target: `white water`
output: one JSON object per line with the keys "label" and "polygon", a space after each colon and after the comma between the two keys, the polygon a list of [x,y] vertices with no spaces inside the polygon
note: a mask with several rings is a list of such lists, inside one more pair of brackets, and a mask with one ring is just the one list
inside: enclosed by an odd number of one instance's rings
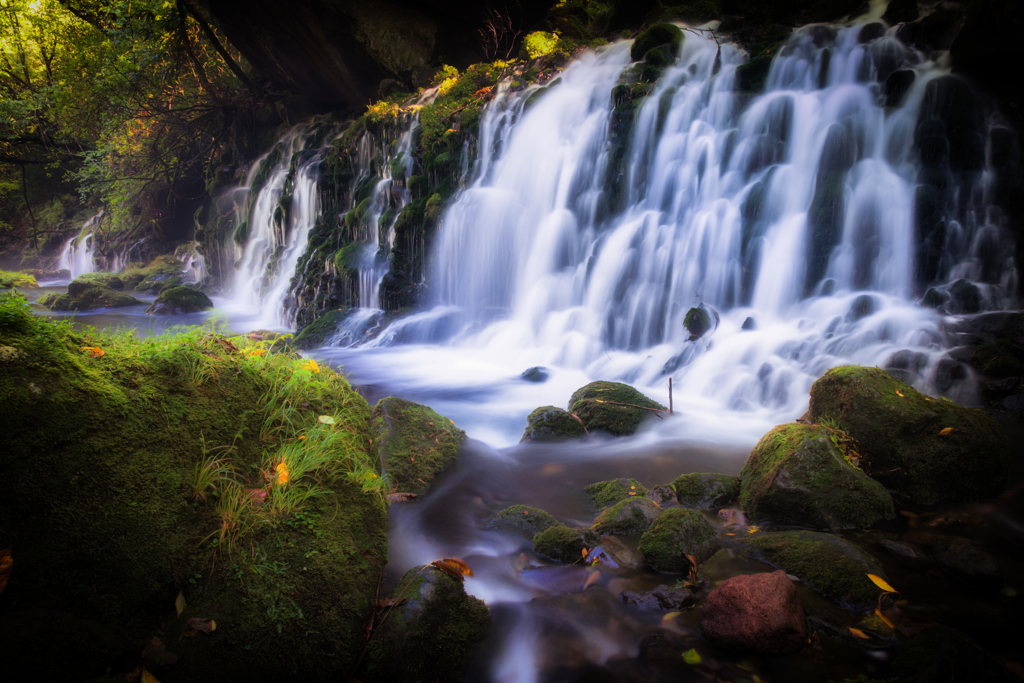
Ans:
{"label": "white water", "polygon": [[104,212],[100,211],[99,213],[86,221],[78,234],[72,237],[66,242],[61,251],[56,268],[58,270],[70,270],[72,280],[86,273],[96,272],[95,253],[95,242],[93,232],[103,218]]}

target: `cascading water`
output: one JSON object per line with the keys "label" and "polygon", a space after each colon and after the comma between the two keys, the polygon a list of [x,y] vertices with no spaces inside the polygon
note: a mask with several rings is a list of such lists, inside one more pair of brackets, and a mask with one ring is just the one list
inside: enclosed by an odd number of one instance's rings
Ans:
{"label": "cascading water", "polygon": [[184,281],[202,284],[207,278],[207,274],[205,257],[199,251],[200,244],[194,241],[180,246],[175,250],[174,257],[183,263],[182,274]]}
{"label": "cascading water", "polygon": [[57,269],[70,271],[72,280],[84,274],[96,271],[94,230],[104,216],[104,211],[100,212],[86,221],[78,234],[70,238],[63,247],[57,263]]}

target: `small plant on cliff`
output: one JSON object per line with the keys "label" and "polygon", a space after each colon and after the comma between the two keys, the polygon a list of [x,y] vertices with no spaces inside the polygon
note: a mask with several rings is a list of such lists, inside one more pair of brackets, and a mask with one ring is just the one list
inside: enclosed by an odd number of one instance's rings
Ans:
{"label": "small plant on cliff", "polygon": [[819,425],[824,428],[829,432],[829,438],[832,443],[842,454],[845,460],[852,466],[857,469],[861,469],[861,463],[860,446],[856,440],[845,431],[833,420],[827,417],[822,417],[819,421]]}

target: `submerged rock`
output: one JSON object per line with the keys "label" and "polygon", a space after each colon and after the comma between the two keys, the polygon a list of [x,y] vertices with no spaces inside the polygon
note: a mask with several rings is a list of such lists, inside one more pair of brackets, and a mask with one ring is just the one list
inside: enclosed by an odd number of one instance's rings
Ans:
{"label": "submerged rock", "polygon": [[888,556],[894,559],[901,564],[911,569],[920,570],[926,568],[928,564],[928,560],[919,548],[912,544],[888,539],[879,542],[878,545]]}
{"label": "submerged rock", "polygon": [[662,585],[650,591],[624,591],[620,597],[625,604],[634,605],[643,609],[670,611],[680,611],[694,607],[696,599],[694,593],[688,590]]}
{"label": "submerged rock", "polygon": [[831,419],[860,443],[866,471],[883,484],[922,505],[948,500],[972,500],[996,495],[1005,488],[1009,469],[1009,447],[1006,435],[999,423],[979,410],[962,407],[944,399],[931,399],[877,368],[846,366],[830,370],[811,387],[810,417],[815,423],[824,418]]}
{"label": "submerged rock", "polygon": [[631,386],[617,382],[597,381],[589,384],[575,392],[570,399],[568,410],[580,417],[588,431],[605,431],[617,436],[629,435],[634,433],[643,421],[649,418],[657,412],[668,412],[666,407],[648,398]]}
{"label": "submerged rock", "polygon": [[178,315],[198,312],[213,308],[213,304],[207,295],[195,288],[184,286],[178,286],[162,291],[152,305],[146,310],[146,314],[169,315]]}
{"label": "submerged rock", "polygon": [[685,555],[693,555],[699,564],[706,561],[723,546],[717,530],[701,513],[690,509],[677,508],[668,510],[655,520],[640,540],[639,549],[650,565],[659,571],[671,573],[686,573],[692,565]]}
{"label": "submerged rock", "polygon": [[678,501],[676,491],[672,485],[661,485],[651,488],[646,497],[650,499],[662,507],[678,505]]}
{"label": "submerged rock", "polygon": [[47,294],[39,298],[37,302],[55,311],[85,311],[103,308],[114,308],[144,304],[144,302],[126,294],[87,281],[75,280],[69,284],[67,294]]}
{"label": "submerged rock", "polygon": [[528,369],[521,374],[522,379],[529,382],[542,383],[546,381],[549,377],[546,367],[535,366]]}
{"label": "submerged rock", "polygon": [[513,505],[497,513],[486,522],[485,528],[500,528],[513,530],[527,534],[531,538],[537,534],[549,528],[560,525],[557,519],[548,513],[540,509],[523,505]]}
{"label": "submerged rock", "polygon": [[372,411],[372,428],[375,435],[374,443],[385,473],[395,490],[408,493],[421,493],[428,489],[435,476],[455,462],[459,447],[466,438],[465,432],[457,428],[451,420],[440,415],[428,407],[395,397],[387,397],[379,401]]}
{"label": "submerged rock", "polygon": [[600,544],[600,534],[590,529],[573,529],[560,525],[545,530],[537,534],[533,538],[534,553],[555,561],[571,563],[576,562],[585,557],[584,550],[588,551]]}
{"label": "submerged rock", "polygon": [[701,509],[716,509],[735,501],[740,495],[740,479],[730,475],[710,473],[693,473],[682,475],[673,481],[671,485],[675,492],[679,503],[682,507]]}
{"label": "submerged rock", "polygon": [[735,576],[719,584],[708,596],[702,608],[700,628],[706,638],[720,647],[754,652],[767,655],[781,655],[796,652],[805,646],[807,638],[807,621],[802,598],[792,582],[782,570],[769,573]]}
{"label": "submerged rock", "polygon": [[599,482],[587,486],[584,490],[594,510],[601,510],[625,499],[637,496],[645,496],[648,492],[646,488],[635,479],[620,478],[618,479]]}
{"label": "submerged rock", "polygon": [[689,340],[693,341],[700,338],[706,333],[714,328],[714,323],[712,317],[703,305],[702,306],[690,308],[684,318],[683,326],[690,334]]}
{"label": "submerged rock", "polygon": [[936,563],[947,573],[954,578],[974,588],[992,591],[998,591],[1003,586],[1003,579],[997,563],[990,555],[979,549],[976,545],[966,538],[954,537],[938,541],[932,551],[932,555]]}
{"label": "submerged rock", "polygon": [[862,528],[895,516],[892,499],[885,488],[849,463],[832,439],[833,434],[825,427],[792,423],[776,427],[761,439],[748,458],[741,473],[741,504],[752,519],[769,519],[776,522],[797,524],[824,529]]}
{"label": "submerged rock", "polygon": [[489,610],[484,602],[466,593],[462,581],[429,566],[411,568],[401,579],[389,599],[393,601],[405,599],[403,604],[395,606],[387,619],[381,619],[372,639],[367,647],[366,681],[460,681],[468,660],[468,653],[483,637],[490,624]]}
{"label": "submerged rock", "polygon": [[883,570],[872,558],[855,546],[840,537],[826,533],[807,531],[793,531],[753,535],[740,540],[754,557],[796,576],[818,593],[835,600],[848,609],[862,610],[874,606],[882,591],[866,577],[868,572],[885,578]]}
{"label": "submerged rock", "polygon": [[643,497],[634,497],[620,502],[605,510],[597,517],[593,526],[594,530],[602,534],[642,534],[663,511],[652,501]]}
{"label": "submerged rock", "polygon": [[527,426],[520,441],[524,442],[545,441],[555,441],[564,439],[577,438],[585,435],[586,431],[581,421],[568,412],[554,406],[544,406],[534,410],[527,418]]}

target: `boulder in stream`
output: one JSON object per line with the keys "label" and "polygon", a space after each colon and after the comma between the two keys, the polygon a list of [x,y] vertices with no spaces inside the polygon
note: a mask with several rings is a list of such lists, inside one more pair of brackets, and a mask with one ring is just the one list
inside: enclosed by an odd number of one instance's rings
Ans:
{"label": "boulder in stream", "polygon": [[485,528],[498,528],[512,530],[526,534],[531,538],[537,534],[552,527],[561,525],[557,519],[548,513],[540,509],[523,505],[513,505],[497,513],[486,522]]}
{"label": "boulder in stream", "polygon": [[846,459],[835,433],[822,426],[790,423],[776,427],[761,439],[749,456],[741,473],[741,504],[752,519],[769,519],[775,522],[796,524],[823,529],[864,528],[880,520],[895,517],[893,501],[883,486],[870,478]]}
{"label": "boulder in stream", "polygon": [[434,477],[456,461],[459,447],[466,438],[465,432],[457,428],[451,420],[440,415],[428,407],[395,397],[387,397],[379,401],[372,411],[372,429],[375,435],[374,442],[384,470],[394,490],[407,493],[421,493],[427,490]]}
{"label": "boulder in stream", "polygon": [[865,471],[887,487],[921,504],[981,499],[998,494],[1005,488],[1009,470],[1009,444],[1004,430],[996,420],[979,410],[962,407],[946,399],[931,399],[878,368],[843,366],[828,371],[811,387],[810,416],[815,423],[828,418],[859,442]]}
{"label": "boulder in stream", "polygon": [[568,411],[577,415],[582,421],[588,431],[605,431],[617,436],[632,435],[643,421],[658,413],[667,413],[666,407],[648,398],[631,386],[617,382],[595,381],[574,392],[569,402]]}
{"label": "boulder in stream", "polygon": [[620,534],[627,535],[643,533],[662,512],[656,504],[647,498],[640,496],[623,500],[611,507],[606,509],[597,517],[593,526],[594,530],[602,534]]}
{"label": "boulder in stream", "polygon": [[712,590],[703,605],[700,624],[701,631],[708,640],[723,648],[754,652],[766,655],[782,655],[797,652],[806,644],[808,629],[803,600],[798,591],[783,570],[767,573],[735,576],[724,581]]}
{"label": "boulder in stream", "polygon": [[645,496],[648,492],[646,488],[636,480],[631,478],[622,478],[598,482],[587,486],[584,491],[590,501],[591,507],[595,510],[602,510],[628,498]]}
{"label": "boulder in stream", "polygon": [[558,562],[574,563],[586,557],[584,550],[588,551],[600,544],[600,534],[591,529],[574,529],[561,525],[546,529],[533,537],[533,547],[536,554]]}
{"label": "boulder in stream", "polygon": [[701,512],[683,508],[674,508],[666,511],[653,522],[647,532],[641,537],[639,549],[650,565],[659,571],[670,573],[686,573],[692,565],[685,555],[693,555],[699,564],[707,560],[724,546],[717,530],[705,517]]}
{"label": "boulder in stream", "polygon": [[634,605],[643,609],[670,611],[680,611],[694,607],[696,597],[692,591],[684,589],[662,585],[650,591],[624,591],[620,597],[625,604]]}
{"label": "boulder in stream", "polygon": [[213,303],[205,293],[193,287],[179,286],[163,290],[151,306],[146,310],[146,314],[169,315],[178,315],[199,312],[213,308]]}
{"label": "boulder in stream", "polygon": [[40,297],[37,302],[55,311],[85,311],[103,308],[115,308],[143,304],[146,303],[129,295],[121,293],[112,289],[86,281],[76,280],[69,284],[67,294],[47,294]]}
{"label": "boulder in stream", "polygon": [[413,568],[405,573],[387,602],[405,601],[394,606],[386,618],[381,618],[367,649],[365,681],[436,681],[453,682],[462,680],[469,652],[483,637],[490,624],[490,614],[485,602],[467,594],[461,581],[431,566]]}
{"label": "boulder in stream", "polygon": [[679,504],[686,508],[705,509],[717,509],[735,501],[740,495],[740,479],[730,475],[711,473],[693,473],[681,475],[670,484],[675,491]]}
{"label": "boulder in stream", "polygon": [[993,557],[983,551],[968,539],[960,537],[951,537],[940,540],[932,550],[932,556],[941,569],[954,578],[973,588],[990,591],[997,591],[1003,587],[1003,579],[998,565]]}
{"label": "boulder in stream", "polygon": [[544,406],[534,410],[527,418],[528,423],[520,442],[554,441],[580,437],[585,435],[586,431],[581,421],[568,412],[555,406]]}

